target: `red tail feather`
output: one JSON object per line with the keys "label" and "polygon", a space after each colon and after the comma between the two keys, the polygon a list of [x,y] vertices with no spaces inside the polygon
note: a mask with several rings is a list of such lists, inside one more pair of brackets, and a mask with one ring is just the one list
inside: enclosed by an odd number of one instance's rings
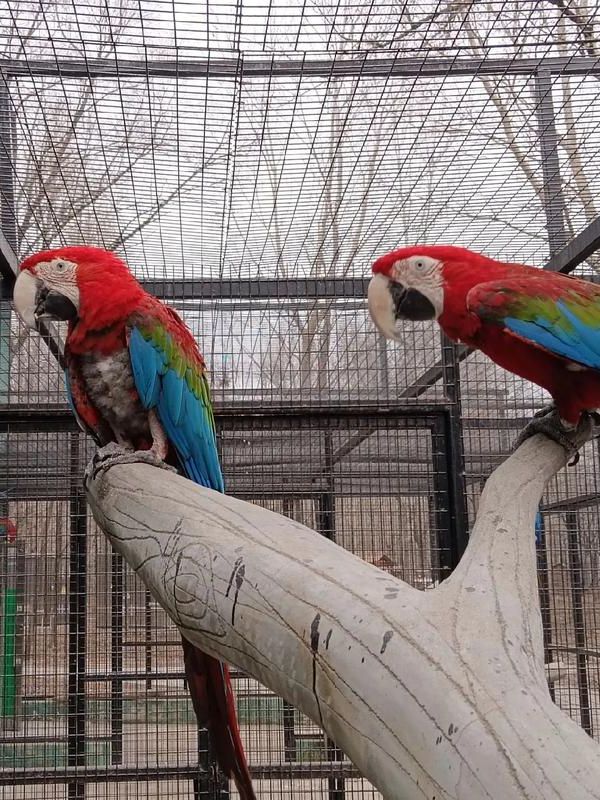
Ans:
{"label": "red tail feather", "polygon": [[219,765],[225,774],[234,781],[242,800],[256,800],[237,721],[235,702],[228,669],[225,664],[203,652],[182,637],[186,675],[193,705],[199,724],[208,728]]}

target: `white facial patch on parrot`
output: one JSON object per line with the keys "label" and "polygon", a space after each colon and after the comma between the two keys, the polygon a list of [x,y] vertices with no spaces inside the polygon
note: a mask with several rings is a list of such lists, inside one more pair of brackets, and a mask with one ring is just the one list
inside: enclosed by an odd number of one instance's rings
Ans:
{"label": "white facial patch on parrot", "polygon": [[76,273],[77,265],[59,257],[50,261],[38,263],[32,271],[24,270],[20,272],[15,283],[13,298],[15,309],[25,324],[32,329],[36,329],[37,325],[36,309],[39,290],[44,287],[69,299],[76,309],[79,309],[79,290],[77,284]]}
{"label": "white facial patch on parrot", "polygon": [[389,289],[390,284],[390,280],[382,274],[378,273],[373,275],[368,287],[368,309],[371,317],[375,325],[382,335],[390,339],[399,340],[399,321],[396,319],[393,299]]}
{"label": "white facial patch on parrot", "polygon": [[444,293],[442,269],[442,262],[425,255],[415,255],[397,262],[392,266],[392,276],[400,284],[408,289],[415,289],[428,299],[434,307],[437,320],[443,312],[444,298]]}
{"label": "white facial patch on parrot", "polygon": [[61,258],[55,258],[50,261],[38,263],[34,269],[36,276],[41,279],[48,289],[55,291],[66,297],[72,302],[76,309],[79,309],[79,289],[77,283],[77,264]]}
{"label": "white facial patch on parrot", "polygon": [[443,313],[444,295],[442,265],[439,261],[424,255],[397,261],[392,267],[390,278],[381,273],[374,274],[368,286],[368,306],[371,317],[377,328],[385,337],[396,341],[401,338],[400,331],[402,320],[396,316],[396,310],[391,288],[395,283],[400,288],[416,290],[432,304],[436,319]]}

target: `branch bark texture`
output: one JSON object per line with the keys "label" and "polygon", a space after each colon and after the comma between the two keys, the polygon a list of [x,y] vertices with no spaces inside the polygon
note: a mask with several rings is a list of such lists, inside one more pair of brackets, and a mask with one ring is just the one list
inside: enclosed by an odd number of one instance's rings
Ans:
{"label": "branch bark texture", "polygon": [[563,449],[538,435],[528,440],[491,476],[482,495],[477,523],[462,562],[449,579],[426,594],[383,572],[294,521],[248,503],[203,488],[172,473],[142,464],[115,466],[88,478],[88,497],[98,523],[188,639],[208,652],[245,670],[319,723],[387,800],[598,800],[600,796],[600,751],[597,745],[551,701],[546,682],[536,576],[534,517],[545,483],[566,462]]}

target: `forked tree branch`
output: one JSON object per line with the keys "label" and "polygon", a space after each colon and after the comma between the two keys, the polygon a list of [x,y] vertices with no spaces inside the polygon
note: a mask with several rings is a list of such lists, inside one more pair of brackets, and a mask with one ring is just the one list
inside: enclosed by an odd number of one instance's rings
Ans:
{"label": "forked tree branch", "polygon": [[551,701],[545,678],[534,541],[534,517],[545,484],[567,460],[563,449],[538,435],[528,440],[490,477],[481,498],[478,518],[467,551],[455,572],[439,588],[423,593],[383,572],[294,521],[254,505],[203,488],[172,473],[141,464],[115,466],[88,476],[88,497],[99,525],[182,631],[194,644],[248,672],[321,725],[387,800],[596,800],[600,795],[600,752],[597,745]]}

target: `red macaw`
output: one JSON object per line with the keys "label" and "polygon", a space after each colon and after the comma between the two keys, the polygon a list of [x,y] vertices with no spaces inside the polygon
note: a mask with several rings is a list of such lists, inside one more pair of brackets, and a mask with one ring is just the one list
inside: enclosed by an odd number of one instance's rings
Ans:
{"label": "red macaw", "polygon": [[[203,359],[193,337],[176,312],[145,291],[122,261],[107,251],[90,247],[68,247],[35,254],[22,262],[14,290],[14,301],[17,312],[28,326],[35,329],[45,317],[69,322],[65,350],[67,396],[80,426],[100,445],[114,451],[115,443],[126,451],[145,451],[121,455],[120,460],[146,460],[152,463],[170,463],[194,482],[219,491],[225,491],[216,445],[214,420]],[[233,691],[227,666],[201,651],[182,637],[186,676],[199,725],[209,728],[220,767],[234,780],[242,800],[256,800],[238,728]]]}
{"label": "red macaw", "polygon": [[527,426],[526,435],[542,431],[573,453],[575,447],[566,435],[572,432],[582,420],[588,424],[600,406],[600,286],[580,279],[519,264],[503,263],[460,247],[418,245],[399,249],[377,259],[372,266],[373,275],[368,288],[368,305],[373,320],[384,337],[397,340],[402,335],[398,320],[436,320],[450,338],[482,351],[500,366],[546,389],[552,396],[555,405]]}

